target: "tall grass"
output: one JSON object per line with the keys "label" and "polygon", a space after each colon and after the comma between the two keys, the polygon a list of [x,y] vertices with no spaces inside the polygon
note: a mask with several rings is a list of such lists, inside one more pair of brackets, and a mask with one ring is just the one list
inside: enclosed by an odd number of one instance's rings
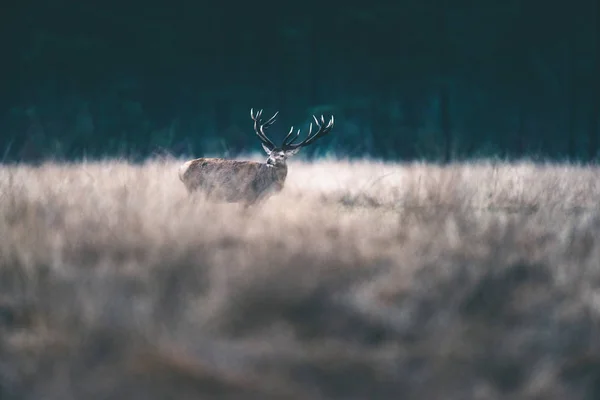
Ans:
{"label": "tall grass", "polygon": [[600,397],[600,170],[591,167],[525,163],[514,164],[468,163],[443,167],[419,163],[401,165],[362,161],[325,160],[313,163],[292,162],[284,191],[257,207],[211,203],[199,197],[189,197],[177,176],[177,161],[152,161],[140,166],[114,161],[65,165],[48,163],[39,167],[16,166],[0,168],[0,399],[152,399],[245,398],[268,399],[459,399],[591,399]]}

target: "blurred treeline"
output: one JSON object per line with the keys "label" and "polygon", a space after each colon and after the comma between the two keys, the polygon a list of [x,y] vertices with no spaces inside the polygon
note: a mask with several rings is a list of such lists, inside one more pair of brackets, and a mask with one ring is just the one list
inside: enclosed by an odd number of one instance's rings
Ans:
{"label": "blurred treeline", "polygon": [[157,152],[178,155],[235,155],[260,149],[249,116],[250,107],[265,108],[265,115],[280,110],[278,121],[268,132],[278,142],[293,124],[306,131],[312,113],[335,114],[337,125],[332,135],[303,153],[311,155],[331,152],[347,156],[366,156],[402,160],[418,158],[445,160],[490,156],[509,157],[538,157],[590,161],[598,155],[598,119],[600,112],[600,7],[597,0],[547,1],[404,0],[379,4],[375,2],[345,2],[335,6],[316,2],[282,2],[268,6],[250,2],[208,4],[202,1],[90,2],[66,0],[42,1],[23,0],[4,5],[0,18],[0,71],[4,77],[0,94],[0,148],[2,160],[78,159],[111,156],[144,157]]}

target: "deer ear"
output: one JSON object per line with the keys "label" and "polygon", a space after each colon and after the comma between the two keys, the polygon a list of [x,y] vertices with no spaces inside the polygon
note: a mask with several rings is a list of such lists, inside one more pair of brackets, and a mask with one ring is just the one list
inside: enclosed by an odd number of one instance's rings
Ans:
{"label": "deer ear", "polygon": [[271,149],[268,149],[270,148],[265,145],[266,144],[261,143],[262,146],[265,152],[269,155],[271,154]]}
{"label": "deer ear", "polygon": [[301,148],[295,148],[297,149],[290,150],[286,150],[285,152],[286,156],[292,156],[298,153],[300,149]]}

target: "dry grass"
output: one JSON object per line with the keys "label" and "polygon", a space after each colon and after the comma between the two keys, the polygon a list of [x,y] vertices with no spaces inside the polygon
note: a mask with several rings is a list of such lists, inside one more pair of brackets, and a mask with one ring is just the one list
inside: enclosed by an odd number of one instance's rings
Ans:
{"label": "dry grass", "polygon": [[177,163],[168,161],[136,166],[116,162],[0,168],[0,397],[4,399],[193,399],[399,399],[592,399],[600,397],[600,189],[598,168],[523,164],[468,164],[443,167],[421,164],[402,165],[336,161],[291,164],[286,189],[263,205],[247,210],[234,204],[210,204],[199,198],[190,199],[176,176]]}

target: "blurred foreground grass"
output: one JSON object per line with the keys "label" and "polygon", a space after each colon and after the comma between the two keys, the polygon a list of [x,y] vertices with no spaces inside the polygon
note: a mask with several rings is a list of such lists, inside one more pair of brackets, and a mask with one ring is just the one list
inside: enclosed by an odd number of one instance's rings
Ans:
{"label": "blurred foreground grass", "polygon": [[178,162],[169,161],[132,165],[117,161],[66,165],[0,167],[0,399],[164,399],[281,399],[566,399],[600,398],[600,191],[599,169],[578,166],[480,163],[442,167],[425,164],[389,164],[330,160],[312,163],[292,162],[285,190],[259,207],[246,210],[234,204],[217,204],[189,197],[177,176]]}

